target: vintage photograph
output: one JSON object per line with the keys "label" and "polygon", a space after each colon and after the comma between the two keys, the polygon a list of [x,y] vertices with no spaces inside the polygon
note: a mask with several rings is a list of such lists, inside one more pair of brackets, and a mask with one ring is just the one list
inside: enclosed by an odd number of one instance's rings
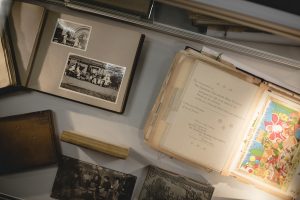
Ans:
{"label": "vintage photograph", "polygon": [[65,199],[88,200],[130,200],[132,195],[136,180],[135,176],[99,166],[80,161],[76,159],[65,156],[63,156],[59,167],[56,176],[52,190],[51,197],[58,199]]}
{"label": "vintage photograph", "polygon": [[89,26],[69,21],[61,19],[58,19],[57,22],[53,36],[52,41],[52,42],[63,45],[86,51],[88,43],[91,31],[91,26]]}
{"label": "vintage photograph", "polygon": [[22,199],[9,195],[5,194],[0,192],[0,200],[22,200]]}
{"label": "vintage photograph", "polygon": [[147,176],[143,185],[141,192],[139,196],[139,200],[199,200],[210,200],[212,196],[214,189],[210,184],[198,182],[192,179],[170,172],[153,166],[149,166]]}
{"label": "vintage photograph", "polygon": [[122,82],[126,69],[125,67],[120,66],[91,59],[77,55],[73,54],[69,54],[68,58],[64,72],[61,82],[60,87],[66,89],[79,93],[101,99],[109,102],[116,103]]}

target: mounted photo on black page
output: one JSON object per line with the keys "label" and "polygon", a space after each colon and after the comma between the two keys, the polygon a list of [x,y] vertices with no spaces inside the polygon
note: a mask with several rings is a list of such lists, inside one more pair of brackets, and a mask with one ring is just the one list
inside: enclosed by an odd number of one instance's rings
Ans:
{"label": "mounted photo on black page", "polygon": [[76,159],[65,156],[63,156],[58,170],[52,190],[51,198],[60,199],[70,199],[93,200],[130,200],[132,195],[136,180],[136,177],[132,175],[123,173],[96,165],[87,163]]}

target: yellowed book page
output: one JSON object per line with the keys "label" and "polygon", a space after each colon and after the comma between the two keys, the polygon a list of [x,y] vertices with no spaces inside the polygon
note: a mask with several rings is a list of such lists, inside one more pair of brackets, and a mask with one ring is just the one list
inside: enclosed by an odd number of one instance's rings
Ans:
{"label": "yellowed book page", "polygon": [[1,41],[0,43],[0,88],[6,87],[10,85],[10,81],[9,74],[6,61],[5,56],[4,50]]}
{"label": "yellowed book page", "polygon": [[246,117],[258,91],[259,87],[236,77],[219,69],[201,61],[197,61],[194,66],[190,74],[190,77],[186,84],[177,112],[171,112],[167,120],[172,126],[167,130],[161,142],[161,147],[191,161],[213,169],[221,171],[227,159],[236,136],[241,133],[241,129],[246,125]]}

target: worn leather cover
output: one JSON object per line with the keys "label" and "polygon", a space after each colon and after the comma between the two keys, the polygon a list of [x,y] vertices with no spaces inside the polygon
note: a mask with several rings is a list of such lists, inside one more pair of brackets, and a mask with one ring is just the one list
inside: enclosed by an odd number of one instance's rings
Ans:
{"label": "worn leather cover", "polygon": [[0,119],[0,174],[14,172],[56,163],[57,161],[57,153],[54,135],[54,131],[52,119],[52,114],[50,110],[44,111],[1,118]]}

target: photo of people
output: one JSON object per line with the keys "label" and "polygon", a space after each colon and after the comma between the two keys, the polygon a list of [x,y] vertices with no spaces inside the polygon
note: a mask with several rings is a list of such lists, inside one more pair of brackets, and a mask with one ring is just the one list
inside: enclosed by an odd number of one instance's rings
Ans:
{"label": "photo of people", "polygon": [[119,91],[125,72],[126,68],[112,64],[106,63],[99,61],[87,58],[73,54],[69,54],[60,87],[66,89],[79,93],[91,96],[102,99],[109,102],[116,103]]}
{"label": "photo of people", "polygon": [[58,199],[62,199],[103,200],[130,200],[131,198],[134,187],[136,180],[135,176],[99,166],[83,162],[73,158],[63,156],[61,165],[58,170],[52,190],[51,197]]}
{"label": "photo of people", "polygon": [[153,166],[148,166],[148,172],[138,199],[141,200],[211,200],[214,189],[214,187],[208,183],[204,182],[197,181],[187,177],[182,176],[166,170]]}
{"label": "photo of people", "polygon": [[83,50],[85,51],[87,48],[88,41],[90,36],[91,28],[90,26],[85,25],[61,19],[58,19],[57,22],[54,34],[52,40],[52,42],[71,47]]}

